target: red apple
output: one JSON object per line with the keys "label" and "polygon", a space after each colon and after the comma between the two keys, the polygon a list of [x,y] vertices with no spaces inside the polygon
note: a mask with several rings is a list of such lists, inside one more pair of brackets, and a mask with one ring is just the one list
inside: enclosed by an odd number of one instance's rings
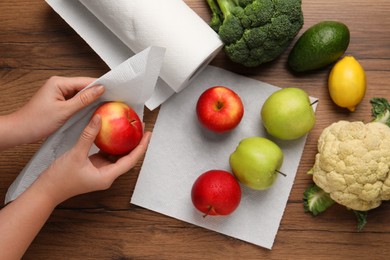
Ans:
{"label": "red apple", "polygon": [[198,100],[196,107],[197,116],[201,124],[206,128],[212,131],[219,133],[225,132],[234,129],[240,122],[243,116],[244,112],[244,107],[240,97],[235,92],[228,88],[223,86],[215,86],[208,89],[201,94]]}
{"label": "red apple", "polygon": [[197,178],[192,187],[191,196],[194,206],[206,216],[209,215],[230,215],[238,206],[241,199],[241,189],[239,183],[231,173],[223,170],[211,170],[202,174]]}
{"label": "red apple", "polygon": [[100,106],[94,113],[101,115],[101,128],[95,140],[95,145],[102,151],[112,155],[122,155],[127,153],[134,149],[139,143],[143,135],[143,124],[135,111],[131,107],[124,103],[120,102],[107,102]]}

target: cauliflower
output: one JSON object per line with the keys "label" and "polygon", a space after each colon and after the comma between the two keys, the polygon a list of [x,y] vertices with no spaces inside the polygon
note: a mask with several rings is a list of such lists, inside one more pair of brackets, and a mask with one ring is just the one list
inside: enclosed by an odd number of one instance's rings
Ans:
{"label": "cauliflower", "polygon": [[390,164],[390,128],[385,124],[378,122],[371,122],[366,124],[362,122],[357,122],[339,121],[331,125],[324,129],[318,141],[318,151],[312,171],[313,177],[313,181],[328,194],[334,201],[351,209],[359,211],[366,211],[378,207],[382,201],[390,199],[390,176],[389,172]]}
{"label": "cauliflower", "polygon": [[309,172],[313,177],[314,183],[305,190],[303,196],[303,204],[305,212],[309,212],[314,216],[324,211],[336,202],[351,210],[358,219],[357,231],[361,231],[367,222],[368,211],[379,206],[385,200],[390,200],[390,104],[387,99],[375,97],[370,100],[372,106],[371,111],[373,121],[369,123],[341,121],[334,123],[323,130],[318,141],[318,150],[314,166]]}

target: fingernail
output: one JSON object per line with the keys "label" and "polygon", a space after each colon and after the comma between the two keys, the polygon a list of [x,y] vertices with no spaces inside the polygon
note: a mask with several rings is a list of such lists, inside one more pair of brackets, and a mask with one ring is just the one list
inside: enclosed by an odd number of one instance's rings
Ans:
{"label": "fingernail", "polygon": [[100,115],[96,114],[91,120],[90,124],[92,128],[93,127],[94,128],[99,127],[101,118]]}
{"label": "fingernail", "polygon": [[103,94],[105,90],[105,89],[103,85],[98,85],[93,88],[96,94],[99,95]]}

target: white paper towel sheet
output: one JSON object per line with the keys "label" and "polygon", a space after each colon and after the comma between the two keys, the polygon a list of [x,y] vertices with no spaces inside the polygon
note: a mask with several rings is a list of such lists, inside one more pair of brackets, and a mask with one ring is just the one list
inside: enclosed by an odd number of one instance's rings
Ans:
{"label": "white paper towel sheet", "polygon": [[[267,135],[261,123],[260,112],[262,105],[268,96],[279,88],[265,83],[244,77],[209,65],[191,84],[184,90],[170,99],[162,105],[153,131],[153,135],[133,194],[131,199],[131,203],[196,225],[228,235],[266,248],[271,249],[292,187],[303,149],[305,144],[306,136],[298,140],[285,142],[274,139]],[[240,140],[252,136],[262,136],[270,138],[280,145],[285,157],[281,171],[285,173],[288,177],[279,176],[275,183],[270,189],[263,191],[251,190],[242,186],[242,200],[237,210],[229,216],[208,216],[204,218],[202,213],[198,212],[193,205],[191,199],[191,189],[194,181],[201,173],[213,169],[221,169],[231,171],[228,160],[230,155],[235,149]],[[222,85],[230,88],[240,95],[245,107],[244,117],[238,127],[231,132],[224,134],[216,134],[203,129],[198,122],[195,110],[197,99],[204,90],[215,85]]]}
{"label": "white paper towel sheet", "polygon": [[166,48],[166,55],[155,90],[151,98],[146,102],[146,106],[152,110],[157,107],[176,92],[178,92],[188,85],[193,77],[203,69],[219,51],[223,45],[217,34],[190,8],[181,0],[166,0],[162,1],[150,0],[118,0],[114,1],[100,0],[46,0],[51,7],[78,33],[111,68],[122,62],[132,55],[150,46],[160,46]]}
{"label": "white paper towel sheet", "polygon": [[105,86],[105,93],[96,101],[76,114],[71,118],[58,130],[47,139],[11,185],[6,193],[5,204],[15,199],[30,186],[41,173],[57,158],[72,147],[78,139],[82,131],[89,121],[93,113],[102,102],[111,101],[122,101],[132,106],[142,121],[144,109],[144,103],[149,99],[153,92],[155,87],[155,83],[158,77],[164,57],[165,49],[160,47],[150,47],[125,61],[86,87],[87,88],[95,85],[100,84]]}

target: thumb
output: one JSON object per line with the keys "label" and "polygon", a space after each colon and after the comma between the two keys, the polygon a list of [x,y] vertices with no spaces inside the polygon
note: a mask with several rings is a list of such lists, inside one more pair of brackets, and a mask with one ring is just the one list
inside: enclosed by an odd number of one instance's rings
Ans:
{"label": "thumb", "polygon": [[98,85],[91,87],[79,92],[77,94],[67,101],[69,105],[70,112],[73,114],[92,103],[96,100],[103,94],[105,90],[103,86],[101,85]]}
{"label": "thumb", "polygon": [[100,130],[101,126],[101,119],[100,115],[95,115],[88,124],[85,128],[81,134],[79,139],[74,147],[78,150],[83,154],[88,155],[88,153],[96,137]]}

